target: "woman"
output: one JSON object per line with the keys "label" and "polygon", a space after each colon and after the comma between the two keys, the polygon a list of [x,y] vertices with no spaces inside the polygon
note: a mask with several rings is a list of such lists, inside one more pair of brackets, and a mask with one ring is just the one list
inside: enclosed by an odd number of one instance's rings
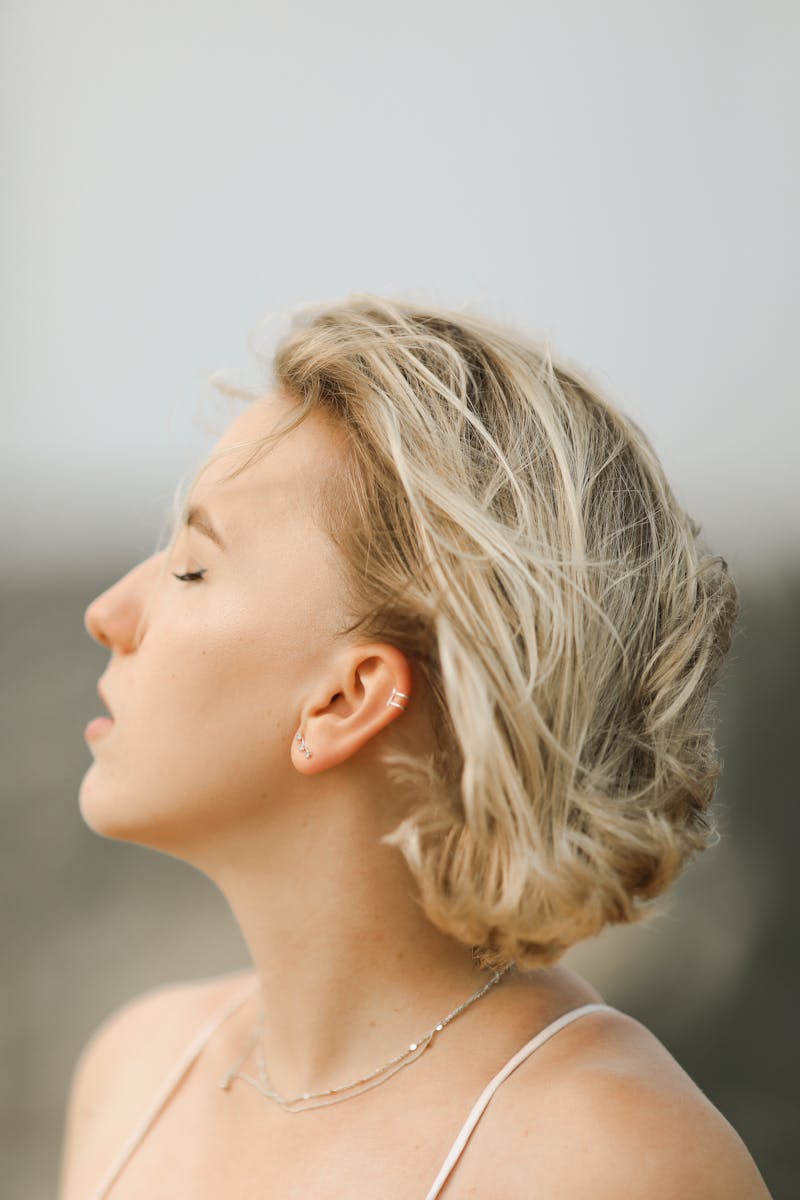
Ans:
{"label": "woman", "polygon": [[108,1017],[83,1050],[72,1080],[62,1166],[62,1200],[188,1197],[431,1200],[435,1197],[756,1200],[769,1194],[742,1140],[656,1038],[557,959],[609,923],[645,920],[648,906],[716,836],[710,805],[720,769],[707,712],[737,618],[738,596],[724,560],[699,548],[699,528],[677,503],[647,437],[583,378],[517,331],[471,315],[357,294],[341,304],[301,311],[273,358],[273,386],[234,419],[196,479],[169,544],[96,598],[85,613],[88,632],[112,652],[100,689],[113,717],[86,727],[94,758],[81,786],[81,815],[99,835],[140,843],[191,862],[219,885],[241,927],[253,960],[248,971],[150,990]]}

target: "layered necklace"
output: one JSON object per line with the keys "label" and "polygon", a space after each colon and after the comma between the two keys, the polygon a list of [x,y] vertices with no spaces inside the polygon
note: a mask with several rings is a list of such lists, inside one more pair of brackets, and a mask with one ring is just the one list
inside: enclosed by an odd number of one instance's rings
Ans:
{"label": "layered necklace", "polygon": [[[244,1053],[233,1068],[217,1083],[220,1088],[228,1090],[234,1078],[241,1078],[257,1089],[261,1094],[292,1113],[329,1105],[352,1098],[385,1082],[400,1070],[417,1060],[433,1041],[435,1035],[500,981],[513,964],[509,963],[499,971],[481,988],[436,1024],[431,1030],[409,1045],[407,1049],[365,1076],[346,1084],[319,1092],[302,1094],[291,1098],[282,1096],[273,1089],[267,1075],[263,1055],[263,1034],[264,1012],[260,1013],[258,1022],[252,1033]],[[258,1079],[238,1070],[254,1048]]]}

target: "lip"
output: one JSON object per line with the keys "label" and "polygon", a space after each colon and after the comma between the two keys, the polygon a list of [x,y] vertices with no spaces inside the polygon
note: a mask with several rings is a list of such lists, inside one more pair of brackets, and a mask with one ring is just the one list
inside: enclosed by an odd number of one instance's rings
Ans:
{"label": "lip", "polygon": [[103,736],[113,728],[114,722],[112,718],[107,716],[98,716],[89,721],[84,730],[84,739],[89,740]]}

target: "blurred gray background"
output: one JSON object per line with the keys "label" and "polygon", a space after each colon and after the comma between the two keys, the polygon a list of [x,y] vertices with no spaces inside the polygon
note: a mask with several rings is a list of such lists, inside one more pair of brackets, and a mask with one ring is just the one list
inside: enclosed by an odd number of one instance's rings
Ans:
{"label": "blurred gray background", "polygon": [[68,1077],[84,1041],[112,1008],[157,982],[215,974],[248,962],[225,902],[206,878],[171,857],[96,837],[80,820],[77,789],[92,759],[81,732],[99,708],[94,687],[108,659],[82,628],[88,601],[155,548],[179,480],[201,463],[235,411],[212,390],[211,373],[251,380],[256,347],[266,353],[296,305],[364,291],[475,310],[526,327],[583,367],[649,434],[679,497],[735,572],[744,614],[718,697],[722,842],[687,871],[650,927],[608,930],[564,959],[652,1029],[740,1133],[776,1198],[800,1194],[795,849],[800,831],[795,748],[800,717],[800,485],[797,472],[798,160],[800,9],[789,1],[553,3],[248,3],[6,0],[0,11],[0,142],[5,170],[0,229],[4,435],[0,443],[3,800],[2,1185],[15,1200],[54,1197]]}

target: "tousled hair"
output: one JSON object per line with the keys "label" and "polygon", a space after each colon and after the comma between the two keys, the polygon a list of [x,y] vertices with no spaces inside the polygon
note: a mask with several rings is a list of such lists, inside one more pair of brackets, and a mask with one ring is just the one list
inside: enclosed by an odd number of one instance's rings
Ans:
{"label": "tousled hair", "polygon": [[347,455],[316,494],[316,516],[341,552],[354,619],[345,636],[392,643],[422,671],[432,703],[434,750],[426,755],[391,748],[381,755],[388,774],[417,797],[411,812],[384,840],[404,854],[426,915],[437,927],[472,947],[478,961],[495,968],[512,961],[525,970],[554,963],[569,947],[612,924],[642,922],[691,858],[720,840],[712,801],[722,765],[714,742],[713,690],[730,647],[740,605],[727,562],[700,543],[700,527],[677,502],[652,445],[638,425],[609,401],[587,375],[520,330],[470,313],[357,293],[343,301],[300,308],[271,359],[273,385],[297,403],[289,422],[254,445],[235,475],[313,411],[322,411],[346,433]]}

